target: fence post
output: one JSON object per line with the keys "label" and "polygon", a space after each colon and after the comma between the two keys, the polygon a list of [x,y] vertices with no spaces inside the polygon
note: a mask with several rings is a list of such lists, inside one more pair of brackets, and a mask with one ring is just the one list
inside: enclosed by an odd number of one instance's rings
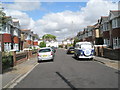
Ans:
{"label": "fence post", "polygon": [[13,56],[13,66],[17,65],[16,64],[16,51],[14,51],[12,52]]}

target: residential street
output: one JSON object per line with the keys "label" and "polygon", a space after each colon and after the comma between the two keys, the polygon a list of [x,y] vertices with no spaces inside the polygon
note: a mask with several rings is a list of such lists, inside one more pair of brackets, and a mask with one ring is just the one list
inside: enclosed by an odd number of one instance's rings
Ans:
{"label": "residential street", "polygon": [[118,88],[118,75],[117,70],[106,66],[95,61],[85,60],[77,60],[72,56],[74,55],[67,55],[65,50],[63,49],[58,49],[56,53],[56,55],[54,61],[48,62],[42,62],[37,65],[26,77],[17,84],[14,88]]}

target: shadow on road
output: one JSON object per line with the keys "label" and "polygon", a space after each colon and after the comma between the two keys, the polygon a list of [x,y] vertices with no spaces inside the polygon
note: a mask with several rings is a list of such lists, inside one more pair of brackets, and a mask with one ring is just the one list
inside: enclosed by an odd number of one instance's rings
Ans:
{"label": "shadow on road", "polygon": [[43,63],[54,62],[53,60],[44,60],[42,61],[38,61],[38,63]]}
{"label": "shadow on road", "polygon": [[76,88],[74,88],[76,87],[72,85],[71,82],[70,82],[62,75],[58,72],[55,73],[60,77],[61,77],[62,80],[73,90],[79,90]]}
{"label": "shadow on road", "polygon": [[94,61],[90,59],[85,59],[79,58],[79,59],[74,57],[73,55],[72,58],[77,61]]}

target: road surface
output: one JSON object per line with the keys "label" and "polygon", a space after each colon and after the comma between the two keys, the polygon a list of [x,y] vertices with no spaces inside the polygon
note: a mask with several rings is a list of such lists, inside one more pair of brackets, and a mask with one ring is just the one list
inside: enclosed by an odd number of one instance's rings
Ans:
{"label": "road surface", "polygon": [[106,66],[95,61],[85,60],[77,60],[72,56],[74,55],[67,55],[65,50],[61,49],[58,49],[56,53],[56,55],[54,61],[48,62],[42,62],[37,65],[22,81],[17,84],[14,88],[74,88],[72,89],[81,88],[118,88],[118,71],[109,67]]}

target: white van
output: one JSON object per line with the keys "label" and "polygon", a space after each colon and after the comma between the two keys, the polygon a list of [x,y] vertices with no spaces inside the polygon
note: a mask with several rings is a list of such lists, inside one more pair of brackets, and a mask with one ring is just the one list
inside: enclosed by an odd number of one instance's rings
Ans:
{"label": "white van", "polygon": [[80,58],[93,59],[94,55],[94,49],[92,43],[88,42],[78,42],[78,44],[77,42],[75,46],[75,50],[74,54],[75,58],[79,59]]}

